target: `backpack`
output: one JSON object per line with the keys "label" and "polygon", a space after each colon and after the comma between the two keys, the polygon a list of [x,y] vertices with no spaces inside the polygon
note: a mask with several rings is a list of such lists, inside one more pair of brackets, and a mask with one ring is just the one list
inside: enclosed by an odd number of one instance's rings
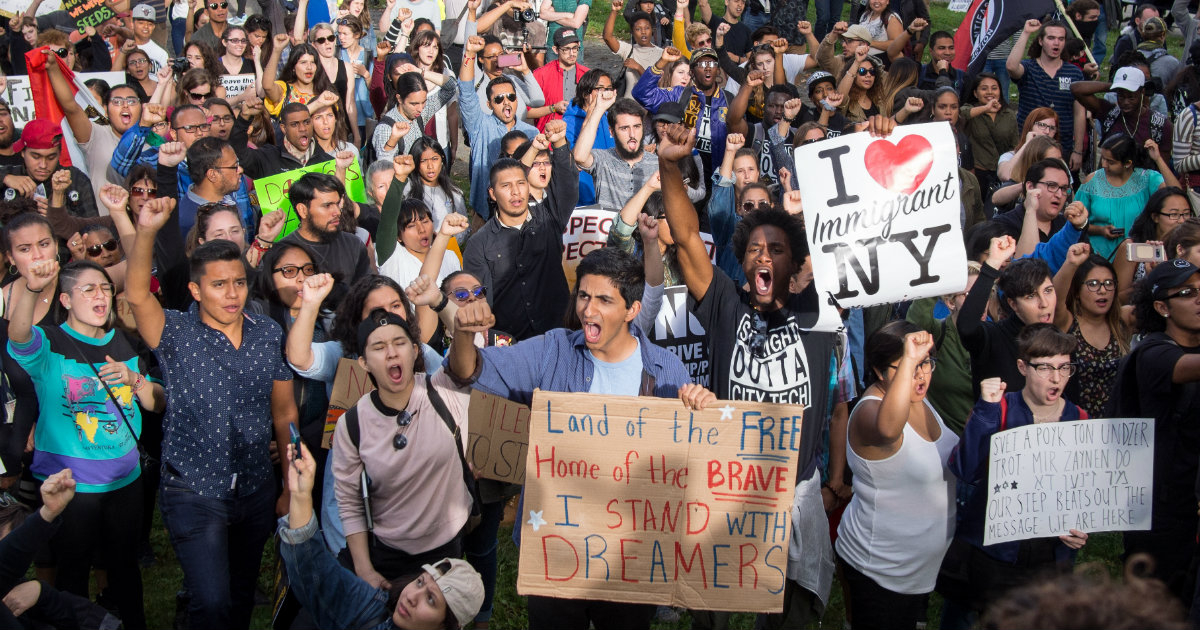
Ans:
{"label": "backpack", "polygon": [[[378,152],[374,145],[373,138],[366,138],[363,146],[360,152],[360,164],[364,165],[364,169],[373,163],[378,159]],[[397,121],[386,115],[381,115],[376,126],[385,126],[389,128]],[[397,151],[399,154],[400,148],[398,145]]]}

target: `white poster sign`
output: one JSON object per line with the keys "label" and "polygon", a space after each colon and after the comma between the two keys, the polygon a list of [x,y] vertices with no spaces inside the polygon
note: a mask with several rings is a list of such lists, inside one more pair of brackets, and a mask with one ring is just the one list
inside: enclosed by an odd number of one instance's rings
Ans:
{"label": "white poster sign", "polygon": [[254,85],[256,78],[254,74],[239,74],[237,75],[222,75],[220,78],[222,85],[225,89],[227,99],[231,99],[239,95]]}
{"label": "white poster sign", "polygon": [[988,492],[984,545],[1067,534],[1071,528],[1085,532],[1148,530],[1151,524],[1154,430],[1154,419],[1090,419],[1081,421],[1034,424],[1003,431],[991,436],[988,485],[976,490]]}
{"label": "white poster sign", "polygon": [[970,5],[970,0],[951,0],[948,5],[948,10],[954,12],[965,13]]}
{"label": "white poster sign", "polygon": [[[563,235],[563,267],[569,285],[573,287],[575,283],[575,268],[583,257],[593,250],[607,246],[609,230],[619,211],[595,206],[583,206],[575,209],[569,219]],[[701,231],[700,235],[708,250],[710,259],[715,263],[716,252],[711,235]]]}
{"label": "white poster sign", "polygon": [[[28,75],[15,75],[7,77],[7,82],[3,97],[10,107],[14,124],[17,128],[21,128],[36,117],[31,86]],[[125,82],[125,72],[94,72],[92,73],[75,73],[81,83],[94,79],[100,79],[106,82],[111,87]],[[77,102],[82,97],[77,97]]]}
{"label": "white poster sign", "polygon": [[961,201],[956,143],[949,124],[942,122],[897,127],[893,134],[885,138],[873,138],[863,131],[796,148],[797,181],[804,200],[804,215],[816,288],[826,298],[818,330],[840,327],[840,320],[828,317],[830,302],[844,308],[886,304],[962,291],[966,284],[966,256],[961,226]]}

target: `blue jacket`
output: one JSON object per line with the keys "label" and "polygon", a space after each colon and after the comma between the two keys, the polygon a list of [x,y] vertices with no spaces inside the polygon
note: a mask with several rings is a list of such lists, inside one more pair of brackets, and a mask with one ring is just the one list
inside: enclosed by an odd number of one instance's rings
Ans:
{"label": "blue jacket", "polygon": [[711,192],[707,208],[716,254],[716,265],[733,280],[735,285],[740,286],[745,283],[745,277],[741,262],[736,256],[732,244],[732,238],[740,218],[735,209],[736,198],[733,180],[722,176],[719,171],[713,174]]}
{"label": "blue jacket", "polygon": [[[959,522],[955,536],[976,547],[993,558],[1008,563],[1016,563],[1022,541],[1000,543],[988,546],[983,544],[988,492],[986,487],[990,454],[991,437],[1002,430],[1034,424],[1033,414],[1019,392],[1005,393],[1003,415],[1001,403],[991,403],[980,400],[976,403],[958,444],[952,452],[948,462],[949,469],[962,481],[972,485],[965,510],[958,510]],[[1069,401],[1064,401],[1065,405],[1059,421],[1073,421],[1087,418],[1086,412]],[[1076,553],[1060,541],[1054,549],[1058,564],[1072,563]]]}
{"label": "blue jacket", "polygon": [[[711,98],[690,85],[685,87],[662,88],[657,85],[663,74],[652,67],[642,74],[632,91],[632,96],[649,110],[650,114],[656,113],[661,105],[668,102],[680,102],[685,89],[690,91],[690,96],[685,104],[684,125],[699,129],[695,149],[702,154],[711,154],[710,171],[701,175],[706,176],[716,171],[723,159],[728,131],[726,119],[729,107],[729,100],[725,91],[720,90]],[[707,139],[704,127],[700,122],[708,119]]]}
{"label": "blue jacket", "polygon": [[[501,120],[490,111],[484,112],[472,81],[459,80],[457,97],[464,128],[469,132],[471,141],[470,178],[470,196],[471,208],[485,220],[491,217],[488,203],[489,174],[492,163],[496,161],[500,152],[500,139],[510,131]],[[538,134],[537,128],[523,121],[518,113],[513,130],[522,131],[530,140]]]}
{"label": "blue jacket", "polygon": [[[574,148],[586,116],[586,111],[572,103],[563,115],[563,119],[567,126],[567,140],[570,146]],[[579,193],[578,206],[585,206],[595,204],[597,199],[594,181],[590,173],[579,170]],[[593,152],[614,147],[615,143],[608,124],[604,122],[599,125],[593,145]]]}

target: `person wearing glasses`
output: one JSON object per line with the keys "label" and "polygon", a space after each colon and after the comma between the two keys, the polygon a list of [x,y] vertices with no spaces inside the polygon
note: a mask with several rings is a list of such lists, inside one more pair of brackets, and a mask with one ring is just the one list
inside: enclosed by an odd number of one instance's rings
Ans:
{"label": "person wearing glasses", "polygon": [[235,75],[246,74],[255,74],[254,62],[245,55],[248,48],[248,40],[246,32],[243,28],[235,26],[227,28],[221,39],[223,53],[219,58],[219,62],[225,71],[223,74]]}
{"label": "person wearing glasses", "polygon": [[[1130,261],[1128,253],[1129,246],[1134,243],[1165,243],[1173,232],[1193,218],[1194,212],[1185,189],[1167,186],[1156,191],[1150,197],[1141,213],[1134,221],[1127,233],[1127,238],[1118,245],[1113,261],[1119,288],[1117,299],[1122,304],[1127,304],[1134,287],[1134,283],[1142,279],[1152,266],[1140,261]],[[1182,253],[1170,249],[1163,252],[1166,259],[1181,257]]]}
{"label": "person wearing glasses", "polygon": [[945,559],[938,589],[948,603],[943,608],[943,625],[947,627],[968,627],[993,602],[1005,595],[1006,591],[1052,574],[1071,572],[1078,550],[1087,543],[1088,534],[1073,528],[1065,535],[987,545],[983,544],[987,505],[992,493],[987,491],[989,454],[993,435],[1004,430],[1033,424],[1079,421],[1092,417],[1088,411],[1068,400],[1064,393],[1074,374],[1076,381],[1083,378],[1072,358],[1077,351],[1077,338],[1049,324],[1033,324],[1022,330],[1017,339],[1017,369],[1025,375],[1024,386],[1016,391],[998,376],[979,382],[980,395],[966,423],[962,437],[950,455],[949,468],[960,482],[979,486],[969,497],[961,513],[953,541]]}
{"label": "person wearing glasses", "polygon": [[549,112],[535,120],[539,131],[543,131],[549,121],[562,119],[575,92],[580,79],[590,69],[576,62],[580,55],[582,42],[574,29],[562,28],[555,33],[553,49],[556,56],[554,60],[534,70],[533,76],[542,89]]}
{"label": "person wearing glasses", "polygon": [[1117,366],[1121,358],[1129,352],[1131,345],[1131,332],[1119,313],[1117,273],[1110,261],[1091,253],[1088,243],[1076,243],[1070,247],[1065,262],[1055,275],[1054,282],[1058,303],[1055,310],[1055,324],[1059,329],[1075,338],[1079,345],[1070,357],[1080,374],[1067,391],[1091,416],[1102,417],[1115,382]]}
{"label": "person wearing glasses", "polygon": [[[202,0],[199,5],[203,10],[208,19],[207,23],[186,35],[187,42],[202,42],[214,50],[221,50],[221,39],[229,26],[228,22],[229,4],[228,0]],[[193,3],[189,10],[188,25],[194,24],[191,13],[198,6]]]}
{"label": "person wearing glasses", "polygon": [[133,87],[143,105],[148,102],[157,89],[156,75],[149,70],[151,62],[147,54],[134,46],[130,45],[128,49],[123,45],[114,62],[115,67],[124,67],[126,74],[126,83]]}
{"label": "person wearing glasses", "polygon": [[[124,333],[112,327],[114,286],[105,270],[92,261],[74,261],[60,269],[55,259],[36,262],[25,271],[23,290],[29,295],[8,314],[8,351],[33,379],[40,410],[34,433],[33,476],[43,480],[67,467],[75,470],[77,496],[65,512],[62,525],[50,542],[56,557],[56,588],[86,597],[94,558],[108,571],[110,582],[105,592],[117,601],[120,617],[128,628],[146,628],[140,571],[136,561],[140,529],[129,524],[140,523],[143,501],[138,448],[142,425],[142,409],[161,412],[166,402],[162,385],[149,381],[146,357],[140,356]],[[35,302],[58,277],[55,300],[64,322],[54,327],[33,326]]]}
{"label": "person wearing glasses", "polygon": [[1017,202],[1012,210],[997,215],[992,219],[1003,226],[1007,234],[1018,240],[1016,253],[1018,257],[1034,254],[1044,255],[1053,268],[1060,266],[1066,250],[1072,243],[1077,242],[1082,231],[1088,228],[1088,206],[1077,201],[1069,204],[1071,194],[1070,177],[1066,164],[1060,159],[1051,158],[1038,161],[1030,166],[1021,187],[1024,197]]}
{"label": "person wearing glasses", "polygon": [[[1154,140],[1145,140],[1140,147],[1138,141],[1123,133],[1114,133],[1106,138],[1100,145],[1100,168],[1077,190],[1076,199],[1088,206],[1092,219],[1087,231],[1094,253],[1111,260],[1118,254],[1117,247],[1140,214],[1153,193],[1167,186],[1179,187],[1179,182]],[[1157,165],[1158,171],[1135,167],[1146,154]]]}

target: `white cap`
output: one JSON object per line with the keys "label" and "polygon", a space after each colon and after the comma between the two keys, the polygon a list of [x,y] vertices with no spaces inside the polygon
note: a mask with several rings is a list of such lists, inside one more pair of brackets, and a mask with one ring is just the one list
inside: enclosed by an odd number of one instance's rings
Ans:
{"label": "white cap", "polygon": [[1145,74],[1139,69],[1135,67],[1123,67],[1118,70],[1115,75],[1111,87],[1112,91],[1119,89],[1134,92],[1140,90],[1144,87],[1146,80]]}

